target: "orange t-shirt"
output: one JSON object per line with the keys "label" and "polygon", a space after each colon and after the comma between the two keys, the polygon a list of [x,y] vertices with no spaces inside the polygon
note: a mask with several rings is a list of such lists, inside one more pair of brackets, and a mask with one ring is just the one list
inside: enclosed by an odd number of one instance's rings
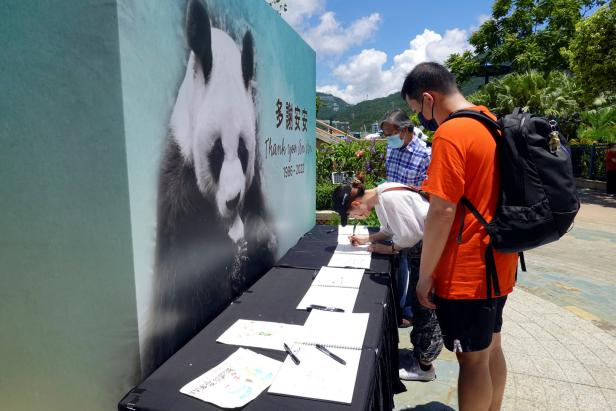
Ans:
{"label": "orange t-shirt", "polygon": [[[496,142],[486,127],[478,121],[470,118],[456,118],[443,123],[436,132],[433,140],[432,157],[422,189],[447,201],[458,204],[461,197],[465,195],[489,223],[492,219],[498,203],[500,188],[500,177],[496,154]],[[465,208],[459,205],[443,252],[433,274],[436,295],[448,299],[485,299],[487,295],[485,252],[490,237],[479,221]],[[517,254],[494,252],[501,294],[505,295],[511,292],[514,285],[517,266]],[[462,240],[459,245],[457,239],[460,228],[463,208],[465,210]],[[477,106],[469,108],[489,113],[495,119],[486,107]]]}

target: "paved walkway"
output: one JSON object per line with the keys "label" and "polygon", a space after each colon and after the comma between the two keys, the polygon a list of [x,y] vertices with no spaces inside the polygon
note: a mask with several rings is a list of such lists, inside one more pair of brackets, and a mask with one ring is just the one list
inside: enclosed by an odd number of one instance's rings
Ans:
{"label": "paved walkway", "polygon": [[[616,200],[590,191],[581,191],[583,205],[573,230],[560,241],[527,253],[528,273],[520,273],[519,285],[509,298],[504,312],[503,345],[508,368],[508,375],[503,410],[616,410]],[[396,410],[457,410],[457,380],[458,366],[454,355],[445,349],[436,362],[437,380],[429,383],[405,383],[408,391],[395,397]],[[400,348],[405,352],[409,347],[409,329],[400,329]]]}

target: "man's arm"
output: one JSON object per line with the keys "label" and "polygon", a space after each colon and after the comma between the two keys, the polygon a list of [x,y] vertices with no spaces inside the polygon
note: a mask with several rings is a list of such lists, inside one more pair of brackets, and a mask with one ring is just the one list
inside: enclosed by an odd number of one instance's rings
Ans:
{"label": "man's arm", "polygon": [[387,240],[391,239],[391,235],[385,232],[381,231],[378,232],[370,235],[369,237],[369,241],[371,242],[375,242]]}
{"label": "man's arm", "polygon": [[422,254],[420,264],[420,276],[417,288],[417,295],[420,303],[426,307],[434,309],[435,307],[430,299],[430,295],[433,289],[433,280],[432,275],[441,256],[454,220],[456,211],[456,204],[445,200],[435,195],[431,195],[429,207],[425,225]]}

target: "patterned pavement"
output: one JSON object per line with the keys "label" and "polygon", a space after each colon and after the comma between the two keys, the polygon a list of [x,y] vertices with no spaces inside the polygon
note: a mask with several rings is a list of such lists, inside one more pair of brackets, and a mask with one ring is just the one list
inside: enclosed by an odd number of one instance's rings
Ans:
{"label": "patterned pavement", "polygon": [[[586,190],[580,190],[583,205],[573,230],[560,241],[527,253],[528,273],[520,273],[520,282],[509,298],[504,312],[503,345],[508,368],[508,378],[502,410],[616,410],[616,199]],[[454,355],[445,349],[436,362],[437,380],[429,383],[406,382],[407,392],[395,396],[396,410],[458,410],[456,385],[458,366]],[[410,347],[408,329],[400,329],[400,348],[404,352]]]}

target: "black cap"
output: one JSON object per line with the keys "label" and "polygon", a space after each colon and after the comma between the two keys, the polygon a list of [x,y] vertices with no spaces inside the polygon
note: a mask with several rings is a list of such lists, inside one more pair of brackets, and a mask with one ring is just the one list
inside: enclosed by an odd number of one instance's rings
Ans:
{"label": "black cap", "polygon": [[344,226],[347,224],[348,217],[347,212],[349,205],[351,201],[351,193],[352,189],[350,185],[340,185],[333,190],[332,197],[332,207],[335,211],[339,213],[341,221],[341,225]]}
{"label": "black cap", "polygon": [[410,128],[414,125],[413,124],[406,113],[400,108],[396,108],[386,113],[384,117],[380,122],[379,125],[382,130],[383,126],[383,123],[388,123],[393,125],[399,128],[399,129]]}

